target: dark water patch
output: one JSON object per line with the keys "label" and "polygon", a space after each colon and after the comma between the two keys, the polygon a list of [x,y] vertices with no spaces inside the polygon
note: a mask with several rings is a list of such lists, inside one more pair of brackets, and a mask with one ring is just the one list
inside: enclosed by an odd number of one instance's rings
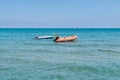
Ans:
{"label": "dark water patch", "polygon": [[53,50],[47,49],[15,49],[11,51],[17,52],[21,53],[19,52],[26,53],[40,53],[44,52],[48,53],[53,52]]}
{"label": "dark water patch", "polygon": [[48,50],[45,49],[41,50],[34,50],[34,52],[43,52],[50,53],[54,51],[52,50]]}
{"label": "dark water patch", "polygon": [[13,57],[10,57],[2,59],[2,61],[6,61],[6,63],[19,63],[17,64],[24,63],[28,63],[28,60],[23,58],[17,58]]}
{"label": "dark water patch", "polygon": [[120,53],[114,50],[109,49],[109,50],[102,49],[98,49],[98,51],[108,53]]}
{"label": "dark water patch", "polygon": [[0,72],[3,71],[7,71],[13,69],[12,67],[8,67],[0,66]]}
{"label": "dark water patch", "polygon": [[80,46],[86,48],[91,47],[100,47],[100,44],[83,44]]}
{"label": "dark water patch", "polygon": [[77,44],[75,43],[77,42],[62,42],[58,43],[54,42],[53,43],[45,44],[45,46],[54,46],[58,47],[59,46],[68,47],[72,47]]}
{"label": "dark water patch", "polygon": [[62,48],[66,49],[70,48],[69,49],[73,50],[78,49],[76,50],[86,49],[90,49],[90,48],[98,46],[99,47],[101,45],[97,44],[88,44],[78,43],[68,44],[62,43],[60,44],[55,44],[57,45],[54,44],[56,48],[62,47]]}
{"label": "dark water patch", "polygon": [[6,50],[0,50],[0,53],[9,52]]}
{"label": "dark water patch", "polygon": [[41,79],[46,80],[65,80],[66,78],[66,76],[55,74],[53,75],[46,75],[41,77]]}
{"label": "dark water patch", "polygon": [[104,46],[113,47],[113,48],[116,47],[120,47],[120,45],[116,43],[114,44],[110,43],[112,44],[104,44]]}
{"label": "dark water patch", "polygon": [[6,49],[8,48],[0,50],[0,54],[3,55],[5,55],[12,52],[12,50],[10,49]]}
{"label": "dark water patch", "polygon": [[40,45],[40,43],[24,43],[24,45],[32,45],[33,46]]}
{"label": "dark water patch", "polygon": [[94,42],[102,42],[109,41],[104,39],[99,40],[101,39],[97,40],[91,40]]}
{"label": "dark water patch", "polygon": [[78,55],[78,56],[82,55],[80,56],[84,55],[91,56],[89,55],[93,56],[96,55],[89,52],[90,51],[78,50],[74,50],[66,51],[62,50],[64,51],[53,51],[57,54],[68,54],[69,55],[70,54],[74,56]]}
{"label": "dark water patch", "polygon": [[69,66],[68,69],[73,72],[81,72],[85,71],[92,72],[97,72],[97,69],[93,67],[89,66],[79,66],[75,65],[77,66]]}
{"label": "dark water patch", "polygon": [[31,43],[24,43],[25,46],[41,46],[39,47],[43,46],[42,47],[55,46],[59,46],[53,42],[33,42]]}
{"label": "dark water patch", "polygon": [[77,43],[73,45],[70,45],[70,47],[74,47],[83,48],[88,48],[95,47],[99,47],[103,44],[98,43],[94,43],[92,42],[88,43],[80,42],[81,43]]}

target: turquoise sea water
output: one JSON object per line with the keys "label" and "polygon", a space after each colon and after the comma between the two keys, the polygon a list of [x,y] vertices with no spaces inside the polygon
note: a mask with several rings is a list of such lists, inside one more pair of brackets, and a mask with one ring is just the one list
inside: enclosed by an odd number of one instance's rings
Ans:
{"label": "turquoise sea water", "polygon": [[[0,29],[0,80],[120,80],[120,29],[54,29],[48,29],[50,28],[44,29],[7,29],[2,28],[4,29]],[[34,40],[33,38],[37,35],[43,35],[41,36],[47,35],[52,36],[56,34],[58,34],[62,37],[66,36],[77,35],[78,39],[74,42],[56,43],[51,39],[43,40]]]}

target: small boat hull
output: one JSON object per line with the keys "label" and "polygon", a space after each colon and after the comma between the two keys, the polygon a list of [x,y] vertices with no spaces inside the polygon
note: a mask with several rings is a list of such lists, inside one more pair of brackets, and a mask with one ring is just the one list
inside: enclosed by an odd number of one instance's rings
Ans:
{"label": "small boat hull", "polygon": [[51,36],[36,36],[35,39],[53,39],[55,37]]}
{"label": "small boat hull", "polygon": [[54,42],[66,42],[73,41],[77,39],[77,36],[71,36],[69,37],[59,38]]}

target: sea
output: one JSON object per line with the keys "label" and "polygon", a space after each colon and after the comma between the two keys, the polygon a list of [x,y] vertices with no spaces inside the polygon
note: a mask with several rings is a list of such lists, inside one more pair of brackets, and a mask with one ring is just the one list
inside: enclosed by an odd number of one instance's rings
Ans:
{"label": "sea", "polygon": [[[0,80],[120,80],[120,28],[0,28]],[[57,43],[52,40],[54,39],[43,39],[35,40],[34,37],[37,36],[55,36],[56,34],[60,36],[61,37],[65,37],[74,35],[78,35],[78,39],[72,42],[65,42]]]}

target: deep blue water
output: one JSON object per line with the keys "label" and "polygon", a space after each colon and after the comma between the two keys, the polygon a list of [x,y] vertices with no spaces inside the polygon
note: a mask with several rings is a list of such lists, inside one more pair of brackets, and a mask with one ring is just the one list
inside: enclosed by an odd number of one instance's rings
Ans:
{"label": "deep blue water", "polygon": [[[35,28],[27,29],[23,28],[19,29],[13,28],[1,28],[0,31],[0,80],[120,80],[120,29],[113,29],[115,28],[109,29],[82,29],[58,28]],[[77,40],[73,42],[57,43],[53,42],[53,39],[41,40],[36,40],[32,39],[37,35],[44,36],[44,35],[55,36],[53,35],[57,34],[62,37],[74,35],[75,35],[79,36]]]}

